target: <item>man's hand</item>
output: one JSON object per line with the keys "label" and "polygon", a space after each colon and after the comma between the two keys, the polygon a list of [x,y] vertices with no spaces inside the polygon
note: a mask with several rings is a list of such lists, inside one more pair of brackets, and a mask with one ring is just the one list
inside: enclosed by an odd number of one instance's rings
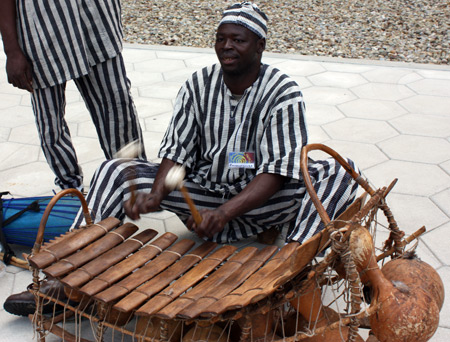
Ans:
{"label": "man's hand", "polygon": [[30,64],[25,56],[20,49],[14,52],[9,52],[7,56],[6,66],[6,70],[8,78],[8,82],[14,86],[20,89],[26,90],[33,93],[32,82],[32,68]]}
{"label": "man's hand", "polygon": [[140,218],[140,214],[142,214],[156,211],[160,209],[160,205],[163,197],[158,194],[153,193],[147,194],[149,193],[137,193],[134,203],[130,200],[126,201],[124,204],[124,208],[126,215],[132,219],[132,220],[136,220]]}
{"label": "man's hand", "polygon": [[224,212],[219,208],[212,210],[203,209],[199,211],[202,218],[202,222],[197,226],[192,216],[190,216],[186,224],[189,230],[194,231],[200,238],[206,237],[211,238],[217,233],[222,231],[229,220],[226,216]]}

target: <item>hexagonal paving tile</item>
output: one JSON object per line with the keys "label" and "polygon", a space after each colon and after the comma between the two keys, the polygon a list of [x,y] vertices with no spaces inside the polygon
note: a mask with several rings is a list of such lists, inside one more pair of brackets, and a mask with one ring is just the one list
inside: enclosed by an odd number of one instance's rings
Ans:
{"label": "hexagonal paving tile", "polygon": [[31,108],[18,105],[8,108],[4,109],[0,109],[1,125],[3,127],[15,127],[18,123],[23,124],[35,124],[35,117]]}
{"label": "hexagonal paving tile", "polygon": [[139,87],[139,93],[141,97],[153,98],[166,99],[170,100],[175,99],[180,87],[179,83],[169,82],[163,82],[161,83],[157,83],[147,86]]}
{"label": "hexagonal paving tile", "polygon": [[137,87],[144,86],[163,81],[163,77],[161,72],[150,72],[136,71],[132,71],[127,73],[128,78],[130,79],[131,85],[133,87]]}
{"label": "hexagonal paving tile", "polygon": [[420,135],[427,136],[440,137],[444,138],[446,137],[450,137],[450,116],[427,115],[421,114],[408,114],[388,121],[399,131],[404,134]]}
{"label": "hexagonal paving tile", "polygon": [[0,164],[2,165],[2,169],[9,169],[37,161],[40,148],[41,147],[27,144],[10,142],[4,142],[0,144],[0,148],[2,152],[0,155]]}
{"label": "hexagonal paving tile", "polygon": [[122,55],[126,63],[134,63],[148,61],[152,61],[157,58],[156,51],[149,51],[146,49],[144,54],[142,48],[139,48],[139,45],[128,44],[124,44],[127,48],[123,49]]}
{"label": "hexagonal paving tile", "polygon": [[375,69],[367,72],[365,72],[361,75],[371,82],[384,83],[403,84],[422,79],[422,78],[414,69],[401,68],[379,67]]}
{"label": "hexagonal paving tile", "polygon": [[322,73],[316,74],[308,77],[312,84],[318,86],[325,86],[345,88],[349,88],[367,83],[369,82],[358,74],[352,73],[334,72],[328,71]]}
{"label": "hexagonal paving tile", "polygon": [[377,69],[377,67],[372,65],[367,65],[355,63],[339,63],[339,60],[335,60],[338,62],[330,62],[332,63],[324,62],[320,64],[328,71],[341,72],[345,72],[358,73],[363,74],[361,73],[367,72],[371,70]]}
{"label": "hexagonal paving tile", "polygon": [[438,115],[449,116],[450,114],[449,110],[450,106],[450,97],[443,97],[420,95],[415,96],[401,100],[398,103],[407,109],[409,112],[417,114]]}
{"label": "hexagonal paving tile", "polygon": [[160,73],[180,69],[184,69],[185,65],[183,61],[170,59],[155,59],[152,63],[142,62],[138,62],[134,63],[134,70],[138,72],[145,72]]}
{"label": "hexagonal paving tile", "polygon": [[0,127],[0,143],[8,141],[9,135],[10,137],[11,128],[5,127]]}
{"label": "hexagonal paving tile", "polygon": [[374,99],[386,100],[395,101],[410,97],[416,94],[404,85],[393,84],[383,83],[370,83],[359,86],[357,86],[351,89],[359,98]]}
{"label": "hexagonal paving tile", "polygon": [[10,107],[18,106],[20,103],[22,95],[4,94],[6,93],[2,92],[0,94],[0,110],[3,109],[12,108]]}
{"label": "hexagonal paving tile", "polygon": [[312,125],[308,125],[308,142],[311,143],[323,143],[324,141],[328,141],[331,137],[323,130],[321,126]]}
{"label": "hexagonal paving tile", "polygon": [[440,70],[420,69],[422,70],[417,70],[418,74],[426,78],[441,79],[450,80],[450,71]]}
{"label": "hexagonal paving tile", "polygon": [[37,196],[41,194],[50,194],[52,189],[57,189],[56,185],[54,185],[54,176],[46,162],[34,162],[11,169],[0,171],[0,189],[4,189],[6,191],[10,191],[13,195],[18,197]]}
{"label": "hexagonal paving tile", "polygon": [[374,144],[364,143],[352,142],[336,140],[330,140],[325,142],[325,144],[333,149],[342,156],[350,159],[354,161],[357,167],[363,171],[368,168],[381,163],[388,160],[387,156],[378,148]]}
{"label": "hexagonal paving tile", "polygon": [[450,188],[447,189],[439,193],[432,196],[432,199],[440,209],[444,211],[449,218],[450,218]]}
{"label": "hexagonal paving tile", "polygon": [[400,135],[381,142],[377,144],[383,152],[387,154],[392,159],[437,164],[450,159],[450,143],[444,139],[430,137],[426,137],[407,135]]}
{"label": "hexagonal paving tile", "polygon": [[335,121],[344,118],[344,116],[335,106],[315,103],[310,103],[312,104],[307,105],[306,115],[306,119],[308,124],[316,125],[320,125]]}
{"label": "hexagonal paving tile", "polygon": [[40,141],[39,137],[35,123],[26,124],[12,128],[9,136],[8,141],[12,142],[23,143],[33,145],[40,146]]}
{"label": "hexagonal paving tile", "polygon": [[445,96],[450,96],[450,80],[429,79],[426,79],[408,84],[408,86],[412,89],[418,94],[422,95]]}
{"label": "hexagonal paving tile", "polygon": [[[428,198],[424,197],[398,194],[396,193],[392,192],[387,196],[386,200],[400,229],[404,230],[407,235],[411,234],[424,225],[428,231],[440,226],[448,221],[448,217]],[[399,184],[398,182],[392,191],[396,191]]]}
{"label": "hexagonal paving tile", "polygon": [[171,113],[165,113],[163,114],[150,116],[145,119],[145,131],[152,132],[158,132],[165,133],[170,122],[172,116]]}
{"label": "hexagonal paving tile", "polygon": [[393,101],[376,100],[366,99],[356,99],[356,100],[347,102],[342,104],[338,105],[338,107],[346,116],[351,117],[366,119],[383,120],[387,120],[401,115],[407,113],[406,110]]}
{"label": "hexagonal paving tile", "polygon": [[392,192],[420,196],[431,196],[446,189],[450,183],[450,176],[437,166],[433,165],[408,162],[402,161],[391,160],[375,166],[368,169],[364,172],[368,179],[377,187],[386,186],[391,183],[393,179],[397,178],[398,182]]}
{"label": "hexagonal paving tile", "polygon": [[288,75],[308,76],[326,71],[318,62],[305,61],[297,60],[289,60],[279,63],[277,63],[276,67]]}
{"label": "hexagonal paving tile", "polygon": [[373,121],[359,119],[348,118],[340,120],[327,124],[323,125],[323,129],[334,139],[338,140],[359,142],[368,143],[376,143],[397,135],[399,134],[390,126],[386,122],[373,120]]}
{"label": "hexagonal paving tile", "polygon": [[347,89],[327,87],[316,87],[312,87],[304,89],[302,91],[306,105],[313,103],[335,105],[347,102],[356,99],[355,95]]}
{"label": "hexagonal paving tile", "polygon": [[138,114],[139,118],[143,119],[151,117],[154,115],[159,115],[163,113],[169,113],[170,117],[173,109],[172,99],[162,99],[147,97],[135,97],[134,101]]}
{"label": "hexagonal paving tile", "polygon": [[448,161],[447,161],[439,165],[442,168],[450,175],[450,160]]}

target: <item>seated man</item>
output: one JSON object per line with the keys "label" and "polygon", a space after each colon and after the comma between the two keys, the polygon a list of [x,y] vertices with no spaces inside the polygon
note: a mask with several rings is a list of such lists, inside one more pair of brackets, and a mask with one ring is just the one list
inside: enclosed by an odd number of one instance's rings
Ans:
{"label": "seated man", "polygon": [[[300,169],[300,151],[307,142],[304,101],[298,85],[290,78],[275,68],[260,62],[266,45],[267,16],[254,5],[247,2],[233,5],[224,12],[216,33],[215,50],[220,63],[205,68],[193,74],[180,89],[176,101],[172,120],[163,139],[159,154],[161,164],[137,160],[118,159],[105,162],[95,173],[86,199],[94,214],[94,222],[113,216],[122,219],[127,215],[132,219],[138,219],[141,214],[165,209],[177,214],[190,230],[202,237],[221,243],[236,241],[274,228],[284,232],[286,241],[303,242],[322,229],[323,225],[306,190]],[[310,161],[309,170],[314,187],[329,216],[333,219],[345,210],[355,197],[357,185],[339,164],[331,158],[323,161]],[[183,165],[186,169],[185,185],[203,217],[200,224],[195,223],[180,191],[170,189],[164,184],[167,173],[175,165]],[[131,202],[131,183],[138,189],[136,199]],[[12,304],[18,295],[13,295],[4,303]],[[73,226],[81,224],[81,214]]]}
{"label": "seated man", "polygon": [[[323,225],[306,191],[300,169],[301,148],[307,143],[307,133],[304,113],[305,107],[300,89],[294,81],[275,68],[260,62],[266,45],[267,16],[254,5],[247,2],[233,5],[224,12],[216,33],[215,50],[220,63],[205,68],[195,73],[184,83],[178,94],[171,122],[163,139],[159,154],[162,161],[160,165],[137,160],[132,161],[114,160],[104,163],[95,174],[87,200],[94,213],[96,221],[112,216],[122,219],[127,215],[136,220],[141,214],[163,209],[176,213],[189,229],[201,236],[220,243],[232,242],[260,233],[273,227],[286,232],[286,241],[304,241],[322,229]],[[342,167],[332,159],[310,163],[309,170],[315,188],[331,219],[340,214],[354,200],[356,185]],[[195,224],[181,193],[167,188],[164,181],[169,170],[173,165],[183,165],[187,171],[185,185],[203,217],[200,225]],[[138,194],[135,202],[129,201],[131,181],[137,184]]]}

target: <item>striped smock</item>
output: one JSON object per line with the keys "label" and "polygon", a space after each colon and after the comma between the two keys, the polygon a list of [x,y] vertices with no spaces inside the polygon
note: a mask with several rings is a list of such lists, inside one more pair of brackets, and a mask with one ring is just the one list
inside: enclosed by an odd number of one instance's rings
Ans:
{"label": "striped smock", "polygon": [[[259,173],[272,173],[285,176],[286,180],[282,187],[263,205],[229,221],[221,232],[216,233],[210,240],[220,243],[227,243],[251,237],[273,227],[281,231],[286,241],[304,242],[325,227],[304,184],[300,168],[301,147],[308,143],[302,95],[297,84],[278,70],[263,64],[258,80],[238,99],[234,97],[224,83],[220,66],[216,64],[193,74],[181,88],[177,97],[171,122],[162,142],[159,156],[187,166],[187,177],[184,184],[199,211],[216,209],[235,196]],[[95,221],[99,221],[108,217],[126,218],[122,203],[130,199],[131,184],[141,192],[150,193],[160,164],[139,160],[116,159],[104,162],[97,170],[93,177],[87,199],[88,206],[92,211]],[[355,198],[357,185],[346,171],[332,158],[308,162],[308,171],[316,194],[331,219],[340,215]],[[183,222],[187,222],[191,214],[190,209],[180,191],[176,189],[161,201],[161,208],[175,213]],[[229,152],[251,152],[255,154],[254,168],[243,167],[235,168],[229,166]],[[82,223],[83,217],[80,213],[74,223],[75,228]]]}
{"label": "striped smock", "polygon": [[[180,90],[176,100],[173,117],[162,142],[159,157],[169,159],[186,166],[190,179],[205,189],[218,193],[236,195],[259,173],[270,173],[301,180],[300,163],[300,153],[302,146],[307,143],[307,133],[304,113],[305,107],[299,86],[290,78],[275,68],[268,65],[262,64],[259,77],[251,87],[247,88],[240,99],[236,99],[224,83],[222,71],[218,63],[193,74],[185,83]],[[235,152],[254,153],[255,161],[255,168],[229,168],[229,155]]]}
{"label": "striped smock", "polygon": [[33,67],[33,88],[47,88],[87,74],[92,66],[117,56],[121,52],[123,34],[122,29],[120,0],[17,0],[17,29],[22,50],[31,62]]}

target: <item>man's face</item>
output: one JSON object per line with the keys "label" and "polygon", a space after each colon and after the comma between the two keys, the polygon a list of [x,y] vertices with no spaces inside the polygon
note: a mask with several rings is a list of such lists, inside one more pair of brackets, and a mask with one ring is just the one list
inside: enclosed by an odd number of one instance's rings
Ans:
{"label": "man's face", "polygon": [[233,24],[222,24],[218,29],[216,36],[215,49],[218,58],[224,72],[230,74],[242,74],[259,66],[262,52],[264,51],[265,45],[265,40],[260,38],[251,31],[241,25]]}

